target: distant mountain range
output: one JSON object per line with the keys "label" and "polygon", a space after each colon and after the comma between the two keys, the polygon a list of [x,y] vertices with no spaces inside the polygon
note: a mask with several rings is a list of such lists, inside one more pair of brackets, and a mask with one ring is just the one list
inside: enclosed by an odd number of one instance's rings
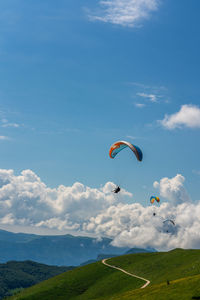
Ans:
{"label": "distant mountain range", "polygon": [[157,252],[154,248],[145,248],[147,249],[139,248],[132,248],[130,249],[123,254],[129,254],[142,253]]}
{"label": "distant mountain range", "polygon": [[12,260],[22,261],[29,260],[50,265],[65,266],[73,265],[76,266],[86,261],[93,259],[95,260],[99,253],[112,254],[120,255],[121,254],[128,250],[128,248],[119,248],[115,247],[110,244],[112,240],[107,238],[103,238],[99,240],[89,237],[66,235],[44,236],[32,234],[16,233],[0,230],[0,263],[3,263]]}
{"label": "distant mountain range", "polygon": [[[20,261],[29,260],[50,265],[65,266],[76,266],[91,260],[96,260],[98,255],[102,253],[105,255],[120,255],[131,250],[128,248],[119,248],[111,245],[112,240],[107,238],[102,238],[100,241],[95,238],[78,236],[66,235],[44,236],[32,234],[18,233],[14,233],[3,230],[0,230],[0,263],[3,263],[12,260]],[[139,253],[147,250],[144,249],[140,249]]]}
{"label": "distant mountain range", "polygon": [[[151,248],[144,249],[142,248],[132,248],[130,249],[124,253],[119,254],[121,255],[132,254],[140,253],[144,253],[157,252],[155,249]],[[115,257],[120,255],[114,254],[99,254],[96,259],[89,260],[85,262],[81,263],[81,267],[82,266],[89,264],[105,259]]]}

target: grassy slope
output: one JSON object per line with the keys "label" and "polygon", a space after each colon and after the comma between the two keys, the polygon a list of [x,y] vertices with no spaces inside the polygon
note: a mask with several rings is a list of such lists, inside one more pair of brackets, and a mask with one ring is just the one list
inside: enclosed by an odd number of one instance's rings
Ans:
{"label": "grassy slope", "polygon": [[67,271],[73,269],[73,267],[62,267],[50,266],[30,261],[24,261],[20,262],[16,261],[11,261],[4,264],[0,264],[0,299],[3,299],[3,297],[10,295],[17,289],[26,288],[42,281]]}
{"label": "grassy slope", "polygon": [[200,274],[200,250],[188,250],[176,249],[171,251],[167,252],[148,253],[122,256],[110,259],[109,263],[123,268],[131,273],[141,276],[150,280],[154,284],[165,282],[168,280],[174,280],[192,275],[196,275]]}
{"label": "grassy slope", "polygon": [[108,299],[112,296],[134,289],[138,288],[144,283],[141,280],[130,277],[123,273],[105,266],[100,262],[92,264],[78,268],[50,279],[23,291],[21,293],[8,299],[15,299],[20,300],[24,299],[29,300],[56,300],[66,299],[81,300],[96,300],[94,299],[103,300]]}
{"label": "grassy slope", "polygon": [[[185,250],[177,249],[169,252],[157,253],[152,253],[132,254],[109,259],[109,264],[116,265],[132,273],[151,280],[151,285],[144,289],[138,289],[144,282],[128,276],[116,270],[106,267],[100,262],[72,270],[26,290],[22,293],[11,299],[44,300],[59,299],[78,300],[123,300],[146,299],[150,300],[175,299],[185,300],[192,299],[192,296],[200,296],[200,250]],[[168,279],[170,281],[170,285],[165,284]]]}
{"label": "grassy slope", "polygon": [[170,286],[165,283],[150,286],[145,289],[141,290],[138,289],[123,293],[115,297],[111,298],[108,299],[111,300],[159,300],[183,300],[196,299],[200,299],[200,275],[196,275],[196,276],[187,277],[170,282]]}
{"label": "grassy slope", "polygon": [[[164,299],[171,300],[175,299],[178,300],[185,300],[192,299],[193,295],[200,298],[200,250],[187,250],[177,249],[169,252],[145,254],[137,254],[137,256],[128,255],[123,257],[118,257],[114,259],[110,259],[108,263],[114,264],[138,275],[151,280],[150,286],[144,289],[131,291],[121,294],[117,297],[108,300],[144,300],[154,300],[158,299],[160,300]],[[171,284],[167,285],[167,280],[169,280]]]}

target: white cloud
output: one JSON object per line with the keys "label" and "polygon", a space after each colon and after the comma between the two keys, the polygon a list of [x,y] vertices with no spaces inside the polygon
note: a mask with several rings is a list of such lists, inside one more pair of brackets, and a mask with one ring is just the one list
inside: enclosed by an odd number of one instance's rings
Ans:
{"label": "white cloud", "polygon": [[158,96],[154,94],[141,93],[137,93],[138,96],[149,99],[151,103],[152,102],[154,103],[158,101],[157,98]]}
{"label": "white cloud", "polygon": [[0,139],[1,140],[8,140],[11,139],[7,136],[2,136],[1,134]]}
{"label": "white cloud", "polygon": [[[47,187],[35,173],[30,170],[23,170],[20,175],[15,175],[13,170],[4,170],[0,169],[0,224],[4,229],[6,225],[8,226],[21,226],[35,228],[47,228],[52,230],[56,229],[63,232],[70,231],[82,233],[99,237],[106,236],[113,239],[113,244],[117,246],[142,247],[153,247],[159,250],[168,250],[176,247],[189,248],[200,248],[200,202],[196,203],[192,203],[184,186],[184,178],[180,173],[172,178],[164,178],[159,181],[154,182],[154,186],[160,190],[161,202],[160,206],[154,206],[147,203],[147,208],[138,203],[129,204],[132,194],[122,189],[121,194],[115,196],[111,191],[115,185],[109,182],[100,188],[91,188],[82,184],[77,182],[70,186],[61,185],[56,188]],[[162,222],[167,219],[173,219],[176,225]],[[164,202],[164,198],[167,198],[168,202]],[[152,216],[155,211],[156,216]]]}
{"label": "white cloud", "polygon": [[[187,202],[175,206],[170,203],[164,203],[159,206],[161,207],[155,207],[151,206],[145,207],[137,203],[131,204],[118,204],[109,208],[94,218],[91,218],[90,222],[84,224],[85,228],[83,228],[100,236],[107,236],[113,239],[113,245],[117,246],[140,247],[153,247],[159,250],[169,250],[177,247],[186,248],[200,248],[200,222],[199,218],[200,208],[200,203],[194,204]],[[170,222],[163,223],[163,220],[171,219],[175,222],[175,226]],[[154,212],[156,212],[156,216],[152,216]]]}
{"label": "white cloud", "polygon": [[[84,230],[94,233],[100,236],[107,236],[113,239],[113,245],[117,246],[140,247],[153,247],[159,250],[169,250],[177,247],[186,248],[200,248],[200,221],[199,217],[200,209],[200,202],[195,204],[191,202],[187,192],[183,185],[185,179],[181,174],[177,174],[174,178],[164,178],[159,181],[161,182],[154,182],[154,187],[159,188],[161,197],[161,205],[153,206],[155,205],[144,207],[138,203],[128,204],[119,203],[111,206],[101,213],[96,216],[91,218],[89,222],[84,222]],[[168,219],[175,221],[175,226],[170,222],[162,222]],[[164,202],[163,197],[167,198],[169,202]],[[156,213],[155,217],[152,213]]]}
{"label": "white cloud", "polygon": [[149,18],[152,12],[158,9],[159,0],[102,0],[98,2],[102,10],[96,15],[89,16],[93,20],[98,20],[104,22],[126,26],[133,27],[137,26],[141,21]]}
{"label": "white cloud", "polygon": [[153,183],[154,188],[159,188],[160,194],[163,197],[167,199],[176,205],[185,202],[191,201],[189,196],[183,184],[185,180],[185,179],[181,174],[177,174],[176,176],[170,179],[166,177],[161,179],[160,182],[156,181]]}
{"label": "white cloud", "polygon": [[155,93],[159,93],[168,91],[166,90],[168,89],[164,86],[155,86],[149,85],[139,82],[129,82],[126,84],[133,86],[134,86],[147,91],[150,90],[148,91],[153,91]]}
{"label": "white cloud", "polygon": [[16,123],[5,123],[7,124],[3,124],[2,127],[6,128],[7,127],[11,127],[18,128],[20,125]]}
{"label": "white cloud", "polygon": [[56,188],[48,188],[35,173],[30,170],[23,170],[20,175],[16,176],[13,170],[6,170],[0,169],[0,224],[6,224],[6,219],[8,224],[22,224],[26,226],[32,226],[54,228],[60,230],[74,230],[81,227],[82,223],[115,203],[115,202],[120,201],[124,198],[129,198],[133,195],[123,189],[121,191],[121,196],[117,197],[111,192],[115,186],[112,182],[107,182],[102,188],[91,188],[77,182],[70,186],[61,185]]}
{"label": "white cloud", "polygon": [[126,137],[133,140],[137,139],[138,137],[130,135],[127,135]]}
{"label": "white cloud", "polygon": [[198,106],[192,105],[182,105],[180,111],[171,115],[165,115],[164,119],[160,121],[159,121],[162,125],[163,126],[168,129],[172,129],[185,127],[192,128],[200,128],[200,109]]}
{"label": "white cloud", "polygon": [[141,108],[145,107],[145,104],[143,103],[134,103],[135,106],[139,108]]}
{"label": "white cloud", "polygon": [[0,221],[1,224],[13,225],[15,220],[14,219],[12,214],[10,214],[12,213],[8,214],[1,218]]}
{"label": "white cloud", "polygon": [[20,127],[20,125],[16,123],[15,123],[8,122],[8,120],[4,118],[0,121],[2,121],[2,125],[1,126],[5,128],[8,127],[12,127],[16,128]]}
{"label": "white cloud", "polygon": [[62,220],[59,218],[53,218],[43,221],[41,221],[34,225],[37,227],[46,227],[51,229],[55,229],[55,228],[61,231],[63,230],[63,229],[72,231],[79,230],[80,226],[80,224],[71,222],[69,219],[68,215],[66,215],[64,220]]}

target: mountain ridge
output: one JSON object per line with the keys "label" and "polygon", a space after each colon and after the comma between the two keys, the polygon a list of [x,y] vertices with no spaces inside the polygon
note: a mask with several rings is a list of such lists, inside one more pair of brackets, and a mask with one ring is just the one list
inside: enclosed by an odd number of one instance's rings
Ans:
{"label": "mountain ridge", "polygon": [[74,236],[69,234],[63,235],[40,235],[21,233],[14,233],[0,229],[0,262],[4,263],[11,260],[23,261],[30,260],[41,263],[60,266],[65,265],[72,265],[77,266],[88,260],[95,259],[100,253],[120,255],[129,249],[126,247],[117,248],[111,245],[112,240],[108,238],[102,238],[100,241],[94,238],[83,236]]}

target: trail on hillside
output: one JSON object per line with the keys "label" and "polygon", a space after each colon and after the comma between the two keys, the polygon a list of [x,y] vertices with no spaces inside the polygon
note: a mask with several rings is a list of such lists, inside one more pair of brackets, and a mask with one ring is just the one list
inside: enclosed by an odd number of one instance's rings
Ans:
{"label": "trail on hillside", "polygon": [[133,274],[126,271],[118,267],[111,265],[106,262],[106,260],[110,259],[108,257],[107,259],[103,259],[102,262],[103,264],[107,266],[118,270],[128,275],[142,280],[146,282],[141,288],[141,289],[147,287],[150,283],[150,281],[146,279]]}

